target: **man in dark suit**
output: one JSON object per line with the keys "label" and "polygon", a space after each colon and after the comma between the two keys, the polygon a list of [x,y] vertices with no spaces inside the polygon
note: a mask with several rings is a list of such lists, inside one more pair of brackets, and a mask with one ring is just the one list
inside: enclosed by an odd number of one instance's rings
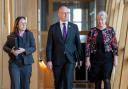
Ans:
{"label": "man in dark suit", "polygon": [[80,42],[79,33],[77,25],[74,24],[68,21],[69,15],[69,9],[65,6],[61,6],[59,9],[58,14],[60,21],[50,26],[50,28],[48,34],[47,46],[46,51],[47,61],[47,65],[49,69],[53,70],[54,77],[55,81],[55,89],[72,89],[73,78],[75,65],[79,58],[81,54],[81,46]]}

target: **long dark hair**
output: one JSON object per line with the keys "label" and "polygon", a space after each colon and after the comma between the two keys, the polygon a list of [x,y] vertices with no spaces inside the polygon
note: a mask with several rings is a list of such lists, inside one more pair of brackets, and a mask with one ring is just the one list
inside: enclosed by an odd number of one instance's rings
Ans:
{"label": "long dark hair", "polygon": [[26,20],[27,19],[23,16],[19,16],[15,19],[14,28],[13,26],[13,31],[14,33],[18,33],[18,25],[20,20],[22,19]]}

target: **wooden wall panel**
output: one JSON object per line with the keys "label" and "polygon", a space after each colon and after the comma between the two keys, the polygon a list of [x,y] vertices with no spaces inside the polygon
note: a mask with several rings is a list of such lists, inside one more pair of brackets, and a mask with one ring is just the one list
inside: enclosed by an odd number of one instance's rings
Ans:
{"label": "wooden wall panel", "polygon": [[[113,28],[118,29],[116,28],[118,16],[119,12],[118,14],[119,10],[119,8],[120,2],[123,0],[116,0],[114,9],[113,18],[113,24],[112,22],[113,26],[116,26]],[[114,1],[115,0],[113,0],[113,1]]]}
{"label": "wooden wall panel", "polygon": [[126,24],[128,23],[128,19],[127,21],[126,16],[127,15],[125,9],[127,8],[124,8],[123,18],[121,30],[120,28],[121,32],[120,33],[119,46],[119,64],[116,72],[114,84],[113,89],[121,89],[119,88],[120,84],[121,79],[120,81],[121,78],[122,68],[123,63],[122,65],[122,63],[124,59],[124,55],[125,43],[126,39],[125,41],[126,38],[127,26]]}
{"label": "wooden wall panel", "polygon": [[[109,25],[114,27],[116,30],[118,42],[119,48],[118,66],[116,69],[115,73],[116,74],[112,76],[112,89],[128,89],[128,76],[127,78],[128,70],[128,45],[127,47],[128,41],[127,42],[128,38],[128,19],[126,19],[128,16],[128,3],[125,2],[124,4],[124,0],[109,0],[107,1],[107,5],[106,9],[108,13],[109,17]],[[108,4],[111,3],[112,3],[111,9]]]}
{"label": "wooden wall panel", "polygon": [[110,0],[111,5],[110,10],[110,14],[109,12],[110,15],[109,20],[109,24],[112,25],[113,23],[113,21],[115,9],[116,0]]}
{"label": "wooden wall panel", "polygon": [[[124,30],[126,30],[126,37],[124,43],[125,43],[124,56],[123,60],[122,71],[120,83],[120,89],[128,89],[128,75],[127,77],[128,73],[128,19],[126,19],[128,16],[128,2],[126,5],[125,3],[124,13],[125,11],[124,15],[124,19],[125,18],[127,22],[125,23],[121,23],[124,24],[124,28],[125,26]],[[122,40],[122,39],[121,38],[121,40]],[[125,81],[125,82],[124,83],[124,81]]]}
{"label": "wooden wall panel", "polygon": [[122,23],[123,12],[124,10],[124,4],[123,0],[119,0],[121,1],[117,3],[119,3],[118,13],[116,27],[116,33],[117,39],[119,42],[120,33],[121,29],[120,31]]}
{"label": "wooden wall panel", "polygon": [[107,0],[106,5],[106,11],[108,15],[108,21],[110,19],[111,9],[112,4],[112,0]]}
{"label": "wooden wall panel", "polygon": [[[2,24],[3,26],[3,32],[2,35],[3,33],[2,37],[2,41],[3,45],[1,46],[3,46],[6,40],[6,38],[8,34],[10,31],[10,3],[9,5],[10,1],[11,0],[2,0],[5,2],[3,4],[5,8],[2,10],[4,10],[3,13],[4,17],[3,15],[4,19],[3,18],[4,22],[3,20],[4,23]],[[8,62],[9,58],[7,54],[6,53],[2,51],[3,52],[2,55],[2,76],[3,74],[2,79],[2,89],[9,89],[10,87],[10,81],[8,69]]]}
{"label": "wooden wall panel", "polygon": [[4,1],[0,0],[0,21],[1,19],[0,24],[0,89],[2,88],[2,59],[1,61],[2,57],[2,51],[1,53],[2,49],[2,32],[3,30],[2,25],[3,19],[2,18],[3,14],[2,16],[3,9],[2,11],[3,6],[2,2]]}

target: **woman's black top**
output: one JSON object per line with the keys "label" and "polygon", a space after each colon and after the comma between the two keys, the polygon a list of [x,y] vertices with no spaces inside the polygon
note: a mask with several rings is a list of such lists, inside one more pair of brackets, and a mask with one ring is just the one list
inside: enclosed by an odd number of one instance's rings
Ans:
{"label": "woman's black top", "polygon": [[95,56],[96,58],[95,57],[96,60],[94,61],[99,62],[108,62],[112,61],[112,52],[105,52],[104,43],[104,41],[102,33],[103,30],[108,30],[106,29],[101,30],[97,29],[98,31],[98,35],[96,41],[96,48],[97,48]]}
{"label": "woman's black top", "polygon": [[[19,65],[20,66],[22,66],[24,64],[23,61],[23,57],[24,53],[19,54],[16,58],[15,63]],[[24,48],[23,45],[23,37],[22,37],[18,35],[17,38],[17,44],[18,48]]]}

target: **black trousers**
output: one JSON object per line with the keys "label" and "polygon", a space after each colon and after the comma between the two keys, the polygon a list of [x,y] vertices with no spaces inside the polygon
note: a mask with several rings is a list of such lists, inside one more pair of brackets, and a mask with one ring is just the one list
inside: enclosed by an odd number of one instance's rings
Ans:
{"label": "black trousers", "polygon": [[54,76],[55,82],[54,80],[55,88],[56,89],[72,89],[72,85],[74,76],[73,77],[74,73],[75,63],[73,63],[65,62],[65,63],[61,65],[57,65],[55,66],[54,64],[53,69]]}

